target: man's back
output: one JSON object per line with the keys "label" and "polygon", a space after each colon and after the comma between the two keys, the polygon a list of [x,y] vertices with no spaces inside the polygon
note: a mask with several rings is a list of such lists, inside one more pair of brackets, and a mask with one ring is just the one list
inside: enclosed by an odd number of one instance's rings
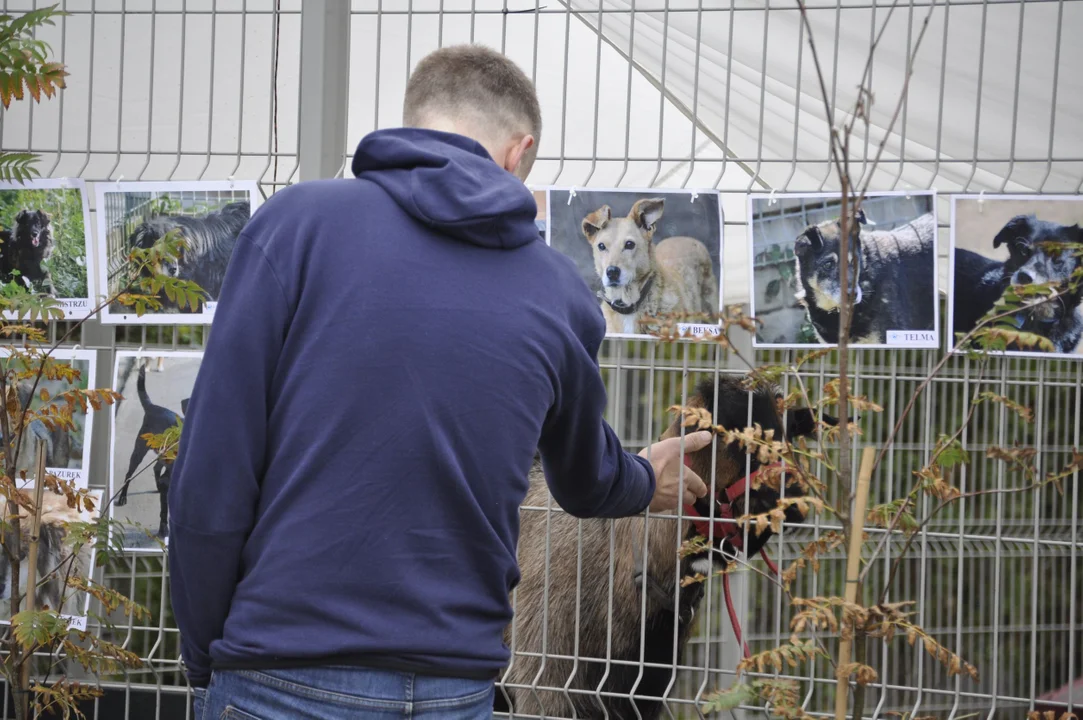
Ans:
{"label": "man's back", "polygon": [[[214,669],[332,662],[490,679],[508,659],[500,634],[511,617],[507,593],[517,580],[518,503],[526,493],[529,464],[540,447],[558,501],[573,514],[619,516],[640,512],[650,500],[655,486],[649,463],[626,453],[600,418],[606,396],[593,361],[605,329],[599,307],[569,261],[537,240],[534,199],[522,184],[494,163],[480,146],[460,136],[423,130],[396,130],[371,134],[357,149],[353,179],[304,183],[274,195],[253,218],[239,240],[201,372],[190,406],[170,497],[172,570],[185,590],[173,593],[178,616],[185,619],[186,659],[200,677],[213,659]],[[254,308],[247,316],[230,310],[231,304]]]}

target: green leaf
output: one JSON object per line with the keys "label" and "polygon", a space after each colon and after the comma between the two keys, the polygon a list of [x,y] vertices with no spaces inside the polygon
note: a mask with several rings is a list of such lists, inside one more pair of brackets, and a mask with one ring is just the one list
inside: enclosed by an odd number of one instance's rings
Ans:
{"label": "green leaf", "polygon": [[38,175],[36,164],[38,156],[30,153],[10,152],[0,152],[0,180],[7,182],[24,182]]}
{"label": "green leaf", "polygon": [[707,696],[704,700],[703,711],[707,713],[718,712],[734,709],[741,705],[753,703],[757,696],[756,691],[746,683],[737,683],[726,690],[717,692]]}
{"label": "green leaf", "polygon": [[938,438],[937,447],[939,451],[936,464],[945,469],[961,464],[967,464],[969,461],[969,454],[963,447],[959,440],[951,438],[945,435],[942,435]]}
{"label": "green leaf", "polygon": [[23,611],[17,614],[11,619],[11,623],[15,638],[23,650],[52,644],[55,640],[63,638],[67,634],[68,626],[67,621],[51,610],[38,610],[34,611]]}

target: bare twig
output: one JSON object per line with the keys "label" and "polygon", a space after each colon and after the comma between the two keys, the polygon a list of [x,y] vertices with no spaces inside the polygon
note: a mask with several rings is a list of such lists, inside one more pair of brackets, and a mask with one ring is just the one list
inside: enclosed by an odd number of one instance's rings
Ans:
{"label": "bare twig", "polygon": [[[977,401],[981,391],[981,384],[987,364],[987,356],[980,365],[975,391],[967,414],[963,421],[946,443],[942,444],[936,451],[928,464],[933,466],[948,446],[961,436],[963,432],[969,425],[977,408]],[[883,550],[895,529],[908,508],[910,500],[920,485],[920,479],[915,481],[907,495],[903,505],[895,515],[888,527],[884,536],[868,560],[861,576],[863,583],[879,555]],[[890,582],[885,588],[885,593],[890,586]]]}
{"label": "bare twig", "polygon": [[881,593],[879,603],[885,602],[886,595],[893,581],[901,561],[906,559],[906,554],[914,540],[940,511],[952,503],[965,498],[967,499],[986,495],[1011,494],[1031,491],[1052,483],[1051,479],[1045,479],[1026,486],[1015,488],[999,488],[963,493],[957,496],[943,500],[937,505],[908,537],[901,551],[893,562],[888,578]]}
{"label": "bare twig", "polygon": [[[901,430],[903,424],[920,396],[936,377],[953,355],[949,352],[940,359],[929,374],[921,382],[915,390],[884,445],[879,453],[874,467],[878,467],[887,451],[893,444],[897,435]],[[1015,315],[1019,309],[1011,309],[980,322],[957,343],[955,347],[962,347],[985,327],[1001,319]],[[1065,294],[1067,291],[1058,291],[1051,294],[1044,302],[1049,302]],[[983,357],[989,357],[987,353],[983,353]]]}

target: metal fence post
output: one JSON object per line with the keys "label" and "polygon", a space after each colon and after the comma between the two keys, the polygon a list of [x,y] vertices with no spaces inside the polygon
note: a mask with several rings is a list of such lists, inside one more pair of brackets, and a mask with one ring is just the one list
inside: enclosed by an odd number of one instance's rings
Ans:
{"label": "metal fence post", "polygon": [[349,41],[350,9],[349,0],[305,0],[301,10],[299,144],[299,180],[335,177],[344,166],[349,63]]}

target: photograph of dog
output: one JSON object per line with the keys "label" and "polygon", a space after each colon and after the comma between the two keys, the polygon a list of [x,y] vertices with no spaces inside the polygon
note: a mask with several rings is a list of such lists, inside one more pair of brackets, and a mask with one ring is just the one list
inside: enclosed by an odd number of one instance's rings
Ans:
{"label": "photograph of dog", "polygon": [[[76,522],[93,523],[98,519],[102,491],[91,491],[96,506],[92,512],[80,512],[68,507],[66,496],[45,488],[43,492],[41,526],[36,574],[36,607],[40,609],[47,607],[79,625],[84,626],[89,604],[89,595],[67,586],[67,577],[89,577],[93,569],[94,554],[92,541],[83,545],[77,554],[68,538],[70,524]],[[27,566],[31,525],[29,512],[20,506],[20,533],[17,539],[9,521],[7,502],[0,504],[0,519],[3,523],[5,547],[17,550],[21,562],[17,587],[12,576],[12,568],[6,552],[0,553],[0,622],[8,622],[10,618],[10,597],[16,587],[25,591],[27,582]],[[21,490],[32,501],[33,489]]]}
{"label": "photograph of dog", "polygon": [[607,335],[639,337],[656,335],[663,321],[717,325],[721,294],[721,271],[722,227],[719,196],[716,192],[601,190],[555,190],[549,190],[548,226],[550,246],[574,259],[582,276],[597,296],[606,321]]}
{"label": "photograph of dog", "polygon": [[535,223],[539,233],[540,240],[544,243],[546,242],[547,230],[548,225],[547,220],[548,194],[546,190],[531,190],[538,208]]}
{"label": "photograph of dog", "polygon": [[44,294],[61,301],[67,317],[81,317],[89,307],[87,208],[85,188],[81,181],[42,180],[29,182],[24,185],[0,184],[0,284],[17,283],[34,293]]}
{"label": "photograph of dog", "polygon": [[1058,296],[1035,304],[997,322],[1009,324],[1017,330],[1046,338],[1053,344],[1053,351],[1037,346],[1009,345],[1007,352],[1013,354],[1065,355],[1079,358],[1083,351],[1083,198],[1075,196],[990,196],[966,195],[952,197],[952,230],[949,347],[956,348],[960,338],[975,329],[1009,287],[1049,284],[1059,292]]}
{"label": "photograph of dog", "polygon": [[[32,418],[23,431],[16,464],[17,470],[25,470],[32,479],[36,462],[38,441],[44,442],[46,451],[46,468],[53,474],[65,480],[74,481],[78,487],[87,487],[91,433],[94,411],[90,406],[85,414],[78,406],[72,417],[74,428],[50,427],[40,418]],[[74,383],[61,379],[40,378],[35,388],[33,378],[20,379],[15,384],[20,410],[29,406],[31,412],[38,412],[45,406],[67,404],[57,398],[62,394],[74,390],[85,390],[92,387],[96,368],[96,352],[89,350],[57,349],[51,357],[59,364],[71,365],[79,374]],[[0,359],[5,371],[22,371],[24,367],[21,361],[14,359],[5,350]],[[18,416],[8,416],[11,427],[18,420]]]}
{"label": "photograph of dog", "polygon": [[[530,488],[521,507],[518,559],[522,577],[512,597],[515,615],[505,632],[505,642],[512,651],[512,660],[501,677],[494,704],[497,712],[508,712],[507,692],[516,715],[552,717],[655,719],[665,716],[661,702],[647,698],[663,696],[675,677],[675,666],[686,664],[685,650],[703,612],[699,612],[707,588],[703,582],[679,587],[675,578],[725,569],[737,554],[752,558],[775,533],[748,534],[748,545],[740,552],[715,529],[711,549],[679,557],[680,542],[696,537],[700,529],[690,520],[673,521],[673,511],[642,517],[579,520],[563,512],[551,496],[538,458],[530,473]],[[783,397],[776,387],[747,391],[736,376],[707,377],[689,388],[687,406],[705,409],[716,425],[740,430],[753,422],[791,440],[815,433],[816,417],[809,409],[793,410],[780,417],[777,402]],[[758,461],[737,446],[718,442],[689,456],[690,467],[710,485],[713,466],[718,503],[727,498],[726,490],[761,468]],[[749,488],[749,513],[763,513],[775,507],[780,495],[766,483]],[[699,516],[719,518],[706,497],[694,505]],[[734,518],[746,515],[743,492],[730,505]],[[786,510],[786,523],[800,523],[805,519],[795,505]],[[663,431],[662,438],[678,436],[682,428],[676,419]],[[789,483],[784,491],[789,498],[802,495],[799,485]],[[832,426],[837,420],[823,415],[822,421]],[[567,688],[565,692],[531,688]]]}
{"label": "photograph of dog", "polygon": [[[103,284],[112,295],[138,280],[137,276],[160,275],[196,283],[205,294],[193,310],[187,303],[183,308],[162,289],[156,297],[161,306],[138,317],[131,308],[115,302],[102,313],[103,321],[117,323],[177,323],[207,322],[211,319],[236,240],[257,207],[258,193],[254,183],[124,183],[99,186],[99,231],[98,246],[104,261],[98,265]],[[133,250],[148,250],[171,233],[180,236],[183,244],[178,258],[139,270],[131,263],[130,254]]]}
{"label": "photograph of dog", "polygon": [[[125,381],[128,396],[114,408],[113,443],[111,450],[110,509],[113,519],[124,525],[124,545],[126,549],[150,550],[159,548],[154,538],[164,541],[168,538],[168,494],[173,462],[164,460],[147,443],[143,436],[147,434],[158,435],[183,422],[192,388],[203,356],[199,352],[137,353],[118,351],[114,387]],[[155,372],[164,357],[163,371]],[[129,390],[134,383],[135,393]],[[134,373],[134,381],[127,378]]]}
{"label": "photograph of dog", "polygon": [[[840,198],[836,195],[750,195],[751,313],[760,322],[753,342],[756,347],[833,346],[839,342],[839,308],[842,296],[839,271]],[[849,342],[869,347],[936,348],[939,344],[939,310],[936,261],[937,223],[934,193],[871,193],[863,202],[854,239],[857,251],[856,273],[851,270],[848,285],[854,301]]]}

